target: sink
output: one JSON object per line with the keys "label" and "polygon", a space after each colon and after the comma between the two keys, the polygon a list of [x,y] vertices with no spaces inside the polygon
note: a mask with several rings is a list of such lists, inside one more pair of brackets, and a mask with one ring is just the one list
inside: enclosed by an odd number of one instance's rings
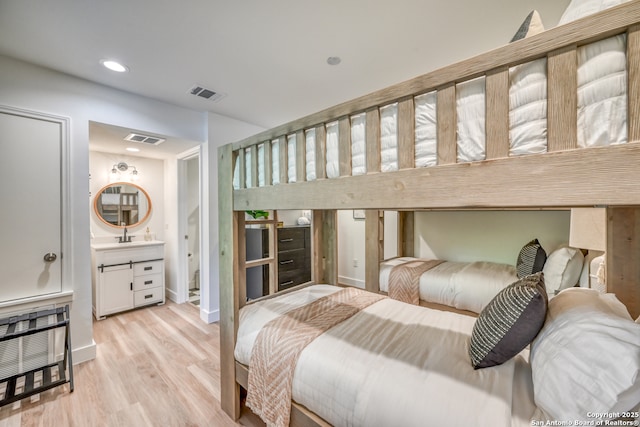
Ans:
{"label": "sink", "polygon": [[139,241],[131,241],[133,242],[120,243],[116,241],[112,242],[102,243],[92,243],[91,246],[92,248],[97,250],[114,249],[122,249],[130,247],[136,247],[147,246],[160,245],[165,242],[159,240],[155,240],[147,241],[141,240]]}

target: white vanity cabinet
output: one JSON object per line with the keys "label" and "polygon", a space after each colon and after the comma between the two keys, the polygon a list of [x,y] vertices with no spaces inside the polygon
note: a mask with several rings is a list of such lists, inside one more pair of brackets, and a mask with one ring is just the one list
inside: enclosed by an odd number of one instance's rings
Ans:
{"label": "white vanity cabinet", "polygon": [[116,243],[96,244],[92,245],[92,276],[93,298],[93,312],[96,319],[103,319],[105,316],[138,307],[154,304],[163,304],[165,300],[164,279],[164,243],[159,241],[137,242],[121,244]]}

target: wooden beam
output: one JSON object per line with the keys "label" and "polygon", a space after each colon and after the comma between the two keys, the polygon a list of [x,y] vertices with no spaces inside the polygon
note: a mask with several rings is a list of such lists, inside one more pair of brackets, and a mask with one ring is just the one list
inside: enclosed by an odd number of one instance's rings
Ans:
{"label": "wooden beam", "polygon": [[233,212],[233,173],[234,156],[231,145],[226,145],[218,148],[218,195],[219,263],[220,301],[220,372],[221,394],[220,399],[222,408],[232,420],[237,420],[240,415],[240,391],[236,382],[234,350],[236,340],[238,321],[239,299],[237,283],[239,269],[237,236],[238,232],[237,214]]}
{"label": "wooden beam", "polygon": [[640,257],[640,207],[616,207],[607,209],[608,222],[607,229],[606,276],[607,292],[614,293],[620,300],[624,302],[634,320],[640,315],[640,265],[638,261]]}
{"label": "wooden beam", "polygon": [[296,134],[296,176],[297,182],[301,182],[306,180],[306,136],[304,130],[299,130]]}
{"label": "wooden beam", "polygon": [[508,157],[510,145],[509,138],[509,68],[503,67],[488,72],[486,78],[486,155],[487,159],[491,159]]}
{"label": "wooden beam", "polygon": [[366,210],[365,215],[365,289],[374,292],[379,292],[379,264],[383,257],[383,248],[381,244],[383,233],[381,225],[381,211],[375,210]]}
{"label": "wooden beam", "polygon": [[575,44],[550,53],[548,57],[548,112],[547,116],[548,134],[548,151],[570,150],[577,148],[577,50]]}
{"label": "wooden beam", "polygon": [[300,183],[276,190],[268,188],[237,190],[234,194],[234,208],[238,210],[255,209],[370,209],[403,210],[426,208],[437,209],[490,208],[517,208],[530,207],[549,208],[603,205],[640,205],[640,149],[640,142],[604,147],[596,147],[458,164],[349,177],[333,180]]}
{"label": "wooden beam", "polygon": [[415,110],[413,97],[398,102],[398,165],[399,169],[407,169],[415,167]]}
{"label": "wooden beam", "polygon": [[442,88],[437,91],[437,161],[438,165],[443,165],[456,163],[457,159],[457,123],[456,94],[455,83]]}
{"label": "wooden beam", "polygon": [[350,176],[352,168],[351,165],[351,129],[349,116],[339,119],[338,129],[339,139],[339,170],[340,176]]}
{"label": "wooden beam", "polygon": [[636,141],[640,140],[640,25],[634,25],[629,30],[627,36],[627,64],[628,86],[628,141]]}
{"label": "wooden beam", "polygon": [[324,125],[316,127],[316,180],[326,179],[326,129]]}
{"label": "wooden beam", "polygon": [[414,211],[398,211],[398,256],[405,256],[414,257],[414,236],[415,228]]}
{"label": "wooden beam", "polygon": [[365,137],[366,155],[367,173],[373,173],[380,172],[381,168],[381,153],[380,130],[380,114],[378,108],[366,112]]}

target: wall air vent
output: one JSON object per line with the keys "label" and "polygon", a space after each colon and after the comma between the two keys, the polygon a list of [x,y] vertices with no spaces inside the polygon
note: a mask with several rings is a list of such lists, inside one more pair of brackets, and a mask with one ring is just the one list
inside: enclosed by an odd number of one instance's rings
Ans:
{"label": "wall air vent", "polygon": [[226,94],[218,92],[208,89],[201,85],[195,84],[189,91],[190,94],[210,101],[216,102],[223,98]]}
{"label": "wall air vent", "polygon": [[142,143],[152,145],[158,145],[166,140],[166,139],[153,136],[146,135],[134,133],[131,133],[125,137],[124,140],[129,141]]}

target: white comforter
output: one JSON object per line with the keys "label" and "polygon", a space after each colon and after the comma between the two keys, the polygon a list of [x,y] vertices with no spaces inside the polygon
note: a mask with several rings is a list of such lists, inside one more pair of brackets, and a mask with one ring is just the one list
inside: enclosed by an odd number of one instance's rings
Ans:
{"label": "white comforter", "polygon": [[[301,353],[293,379],[293,399],[336,426],[520,426],[529,425],[534,411],[530,367],[522,354],[500,366],[476,371],[472,368],[467,354],[469,337],[475,321],[472,317],[415,306],[388,299],[374,304],[320,336]],[[275,317],[294,308],[340,289],[329,285],[316,285],[299,291],[246,306],[241,311],[235,357],[240,363],[248,364],[255,339],[261,327]]]}
{"label": "white comforter", "polygon": [[[422,274],[419,283],[419,292],[421,300],[432,302],[479,313],[501,289],[518,280],[515,267],[511,265],[487,262],[456,262],[446,261]],[[384,261],[380,266],[379,286],[381,291],[388,292],[389,275],[394,266],[415,259],[410,257],[400,257]]]}

